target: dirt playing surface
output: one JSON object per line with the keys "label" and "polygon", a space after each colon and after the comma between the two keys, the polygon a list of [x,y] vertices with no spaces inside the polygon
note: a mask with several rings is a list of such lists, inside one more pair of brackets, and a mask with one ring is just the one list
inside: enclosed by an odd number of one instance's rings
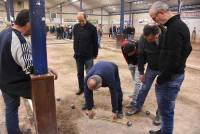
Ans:
{"label": "dirt playing surface", "polygon": [[[73,52],[72,41],[55,40],[55,37],[49,35],[48,40],[48,62],[50,67],[55,69],[58,73],[58,80],[55,81],[55,94],[56,98],[60,98],[60,100],[56,101],[57,109],[57,118],[59,134],[112,134],[110,133],[119,134],[147,134],[150,129],[157,129],[160,127],[157,127],[152,124],[152,120],[154,117],[157,106],[155,97],[154,84],[152,87],[143,107],[142,111],[136,115],[130,117],[126,117],[127,119],[132,121],[133,124],[131,128],[124,125],[115,123],[108,121],[97,119],[93,120],[89,119],[81,109],[81,106],[84,102],[83,96],[76,96],[75,93],[77,91],[78,87],[75,62],[73,58]],[[177,100],[175,114],[175,123],[174,134],[199,134],[200,132],[200,71],[193,69],[188,68],[186,71],[186,76]],[[123,103],[125,107],[130,101],[130,99],[128,96],[132,94],[133,90],[133,84],[130,73],[128,69],[127,65],[120,51],[114,48],[115,40],[106,38],[103,38],[103,48],[99,50],[99,55],[95,62],[102,60],[106,60],[111,61],[115,63],[119,66],[119,72],[121,81],[121,85],[124,95],[124,99]],[[101,88],[100,90],[94,93],[94,97],[96,110],[96,116],[106,116],[110,119],[111,113],[111,106],[109,90],[106,88]],[[26,110],[26,109],[22,100],[19,114],[20,116],[20,125],[25,132],[30,126]],[[6,134],[5,128],[4,111],[4,105],[1,96],[0,99],[0,134]],[[200,56],[200,51],[196,51],[190,58],[190,62],[188,64],[194,63],[197,67],[200,63],[200,59],[197,58]],[[151,114],[148,116],[144,113],[148,110]],[[75,104],[75,109],[71,109],[71,104]],[[124,112],[128,111],[124,107]]]}

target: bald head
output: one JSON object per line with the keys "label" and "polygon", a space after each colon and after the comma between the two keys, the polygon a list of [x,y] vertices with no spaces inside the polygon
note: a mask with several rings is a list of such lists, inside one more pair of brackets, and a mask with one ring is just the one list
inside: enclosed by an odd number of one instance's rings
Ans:
{"label": "bald head", "polygon": [[90,77],[87,82],[87,85],[90,90],[95,90],[101,87],[102,85],[102,78],[98,75],[94,75]]}
{"label": "bald head", "polygon": [[77,19],[80,25],[83,26],[85,25],[87,21],[87,17],[85,13],[83,12],[78,12],[77,17]]}

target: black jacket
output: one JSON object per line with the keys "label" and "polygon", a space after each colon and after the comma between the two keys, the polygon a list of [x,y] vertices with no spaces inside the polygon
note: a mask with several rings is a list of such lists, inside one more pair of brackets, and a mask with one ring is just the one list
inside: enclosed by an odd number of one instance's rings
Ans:
{"label": "black jacket", "polygon": [[172,76],[176,74],[180,74],[184,73],[185,66],[187,57],[188,57],[192,49],[190,41],[190,33],[188,28],[186,24],[180,19],[180,15],[176,15],[169,19],[168,22],[164,25],[167,26],[167,30],[165,38],[165,44],[162,46],[159,61],[159,67],[161,72],[162,73],[158,76],[157,81],[158,84],[162,84],[166,82],[171,80]]}
{"label": "black jacket", "polygon": [[152,70],[154,70],[158,71],[159,69],[159,58],[161,46],[165,43],[164,42],[166,30],[165,28],[160,26],[161,32],[161,34],[159,36],[159,41],[158,43],[154,42],[156,43],[148,43],[144,37],[144,35],[141,35],[141,36],[138,42],[139,44],[139,49],[138,64],[138,68],[141,75],[145,74],[144,73],[144,66],[147,62],[148,63],[148,67]]}
{"label": "black jacket", "polygon": [[74,57],[77,58],[85,58],[87,59],[97,57],[98,53],[98,42],[97,31],[95,26],[88,22],[85,24],[87,25],[81,26],[78,24],[75,25],[73,30],[74,38]]}

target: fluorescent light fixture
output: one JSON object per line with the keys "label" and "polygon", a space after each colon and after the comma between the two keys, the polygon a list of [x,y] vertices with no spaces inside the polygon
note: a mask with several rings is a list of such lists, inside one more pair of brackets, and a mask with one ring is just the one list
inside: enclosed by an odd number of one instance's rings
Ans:
{"label": "fluorescent light fixture", "polygon": [[76,2],[80,0],[78,0],[71,0],[71,2]]}

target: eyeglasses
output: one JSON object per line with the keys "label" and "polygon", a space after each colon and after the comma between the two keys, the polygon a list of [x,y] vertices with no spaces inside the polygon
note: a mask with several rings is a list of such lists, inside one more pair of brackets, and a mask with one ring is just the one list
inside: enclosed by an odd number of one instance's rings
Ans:
{"label": "eyeglasses", "polygon": [[156,16],[151,16],[154,21],[155,21],[158,16],[160,12],[158,12],[154,15]]}

